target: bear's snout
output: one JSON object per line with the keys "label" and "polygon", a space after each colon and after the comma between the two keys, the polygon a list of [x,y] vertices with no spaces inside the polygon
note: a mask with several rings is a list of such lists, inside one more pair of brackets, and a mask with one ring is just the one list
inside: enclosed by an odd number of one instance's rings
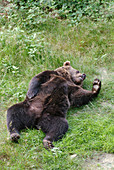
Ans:
{"label": "bear's snout", "polygon": [[79,77],[82,82],[86,77],[86,74],[81,74]]}
{"label": "bear's snout", "polygon": [[86,74],[82,74],[83,81],[86,77]]}

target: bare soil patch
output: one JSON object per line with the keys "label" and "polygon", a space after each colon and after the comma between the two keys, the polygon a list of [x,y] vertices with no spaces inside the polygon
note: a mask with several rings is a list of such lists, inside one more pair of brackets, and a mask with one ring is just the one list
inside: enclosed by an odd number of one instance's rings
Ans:
{"label": "bare soil patch", "polygon": [[88,160],[87,158],[83,166],[83,170],[96,170],[94,169],[99,170],[114,170],[114,154],[110,154],[104,153],[103,154],[99,154],[92,157],[94,158],[91,159],[89,158]]}

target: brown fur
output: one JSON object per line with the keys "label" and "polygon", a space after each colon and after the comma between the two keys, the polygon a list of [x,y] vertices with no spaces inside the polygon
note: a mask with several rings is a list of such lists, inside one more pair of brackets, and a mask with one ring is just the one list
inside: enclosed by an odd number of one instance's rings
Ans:
{"label": "brown fur", "polygon": [[57,140],[61,138],[66,132],[68,129],[68,124],[66,118],[66,114],[68,110],[71,106],[78,107],[82,105],[86,104],[93,98],[97,96],[100,90],[101,86],[101,82],[97,79],[94,80],[93,85],[92,91],[89,91],[82,88],[82,83],[86,76],[85,74],[81,74],[81,73],[70,66],[70,62],[66,61],[63,65],[64,66],[59,68],[54,71],[45,71],[39,74],[34,77],[33,78],[30,83],[28,93],[27,91],[26,99],[22,102],[14,105],[9,108],[7,112],[7,123],[8,129],[10,133],[12,141],[13,141],[17,142],[20,136],[19,131],[27,127],[28,128],[37,128],[37,129],[41,128],[44,133],[46,133],[46,137],[44,138],[43,143],[45,148],[52,148],[53,146],[52,142]]}

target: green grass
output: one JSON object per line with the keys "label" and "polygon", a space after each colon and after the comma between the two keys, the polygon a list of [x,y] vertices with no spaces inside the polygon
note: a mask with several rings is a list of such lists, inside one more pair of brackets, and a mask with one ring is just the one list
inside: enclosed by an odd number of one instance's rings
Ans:
{"label": "green grass", "polygon": [[[55,170],[59,169],[63,170],[70,169],[82,169],[82,165],[85,159],[92,156],[94,152],[99,152],[114,153],[114,128],[113,126],[114,122],[113,111],[114,113],[113,98],[114,89],[113,82],[113,65],[114,61],[113,54],[113,25],[112,21],[100,21],[94,22],[86,18],[80,22],[78,26],[70,26],[68,22],[63,20],[51,19],[47,22],[40,24],[34,32],[29,32],[22,29],[20,25],[11,27],[1,27],[0,38],[0,114],[0,169],[38,169]],[[8,107],[16,103],[24,100],[30,79],[35,75],[40,72],[47,69],[54,69],[61,66],[65,60],[70,60],[72,66],[82,72],[86,73],[87,77],[85,81],[84,88],[91,90],[93,79],[97,77],[102,81],[102,88],[98,97],[90,103],[80,108],[72,108],[68,111],[67,118],[69,125],[69,129],[66,135],[61,140],[54,142],[55,148],[51,151],[47,151],[43,146],[42,141],[45,136],[41,130],[26,130],[22,131],[21,136],[19,140],[19,144],[12,143],[9,139],[9,135],[7,131],[6,122],[6,111]],[[75,154],[77,155],[74,159],[70,156]]]}

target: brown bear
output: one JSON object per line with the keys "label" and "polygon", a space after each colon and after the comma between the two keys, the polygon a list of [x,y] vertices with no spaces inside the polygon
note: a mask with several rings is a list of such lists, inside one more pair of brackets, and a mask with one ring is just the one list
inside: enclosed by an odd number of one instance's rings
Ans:
{"label": "brown bear", "polygon": [[82,88],[82,84],[87,75],[83,74],[71,67],[70,62],[66,61],[63,66],[53,71],[48,70],[40,73],[34,77],[32,79],[30,83],[28,92],[24,101],[20,103],[14,105],[9,108],[7,112],[7,126],[10,133],[11,139],[13,141],[17,142],[20,137],[19,133],[22,129],[27,128],[37,128],[37,129],[41,128],[42,130],[46,135],[46,136],[43,141],[44,147],[47,148],[52,148],[53,146],[52,142],[57,140],[61,138],[67,132],[68,128],[68,123],[66,119],[66,114],[69,108],[72,106],[78,107],[88,103],[90,100],[97,96],[100,90],[101,86],[101,81],[98,79],[94,79],[93,84],[92,91],[89,91]]}

